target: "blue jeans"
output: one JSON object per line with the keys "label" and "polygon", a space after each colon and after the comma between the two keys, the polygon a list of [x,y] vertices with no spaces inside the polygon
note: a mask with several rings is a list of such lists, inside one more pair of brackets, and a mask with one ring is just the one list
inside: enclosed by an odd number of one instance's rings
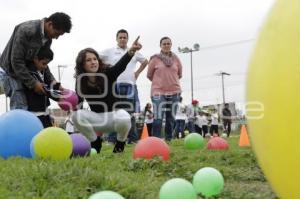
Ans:
{"label": "blue jeans", "polygon": [[[124,104],[120,104],[119,108],[123,108],[124,109],[129,113],[131,114],[136,112],[140,112],[140,108],[138,94],[137,87],[138,86],[127,83],[117,83],[116,89],[116,93],[120,96],[118,96]],[[132,116],[131,121],[131,128],[128,135],[128,143],[136,142],[138,139],[136,124],[135,118],[136,117]]]}
{"label": "blue jeans", "polygon": [[112,132],[110,133],[109,133],[107,137],[107,141],[111,143],[116,143],[117,139],[117,133],[116,132]]}
{"label": "blue jeans", "polygon": [[188,122],[187,127],[189,131],[189,133],[191,133],[195,132],[195,124],[193,119],[189,119]]}
{"label": "blue jeans", "polygon": [[27,110],[28,109],[26,97],[23,91],[23,86],[20,80],[18,80],[8,75],[3,71],[0,71],[0,80],[2,83],[3,89],[6,96],[10,98],[10,110],[19,109]]}
{"label": "blue jeans", "polygon": [[168,142],[172,139],[172,135],[174,124],[174,119],[177,109],[178,101],[179,103],[180,94],[176,94],[172,95],[165,95],[153,96],[151,97],[153,105],[153,109],[154,119],[152,127],[152,135],[156,137],[161,137],[161,131],[164,115],[165,117],[165,138]]}
{"label": "blue jeans", "polygon": [[[116,86],[116,93],[120,96],[117,96],[123,100],[121,101],[125,101],[130,103],[130,107],[127,105],[125,105],[125,109],[126,107],[126,106],[130,109],[126,111],[130,112],[128,113],[134,113],[132,112],[139,113],[140,111],[140,100],[139,100],[137,87],[138,86],[127,83],[117,83]],[[124,105],[122,106],[124,107]]]}
{"label": "blue jeans", "polygon": [[175,127],[176,125],[175,129],[176,137],[179,137],[179,133],[183,134],[182,135],[183,138],[184,136],[184,132],[185,124],[185,120],[183,120],[179,119],[181,120],[176,120],[176,124]]}

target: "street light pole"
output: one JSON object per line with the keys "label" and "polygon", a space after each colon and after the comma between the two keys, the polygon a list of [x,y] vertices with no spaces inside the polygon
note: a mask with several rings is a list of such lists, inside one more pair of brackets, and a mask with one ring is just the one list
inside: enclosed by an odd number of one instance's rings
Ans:
{"label": "street light pole", "polygon": [[66,65],[59,65],[57,66],[58,68],[58,81],[61,82],[61,77],[60,68],[65,68],[68,66]]}
{"label": "street light pole", "polygon": [[198,51],[199,51],[200,47],[200,45],[196,43],[196,44],[193,45],[193,48],[187,48],[189,47],[182,48],[178,47],[178,51],[181,53],[190,53],[190,57],[191,71],[191,100],[195,99],[194,98],[194,95],[193,90],[194,92],[193,85],[193,52]]}
{"label": "street light pole", "polygon": [[225,95],[224,80],[224,75],[228,75],[228,76],[231,74],[221,71],[219,71],[221,72],[216,75],[221,76],[222,80],[222,92],[223,100],[223,104],[225,104]]}
{"label": "street light pole", "polygon": [[194,90],[193,87],[193,61],[192,63],[193,58],[192,53],[193,55],[193,51],[191,51],[190,54],[191,70],[191,95],[192,101],[194,99],[193,90]]}

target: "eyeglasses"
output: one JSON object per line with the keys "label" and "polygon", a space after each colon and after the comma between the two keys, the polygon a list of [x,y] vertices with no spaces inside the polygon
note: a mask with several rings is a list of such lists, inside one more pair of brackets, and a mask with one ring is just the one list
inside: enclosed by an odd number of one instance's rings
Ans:
{"label": "eyeglasses", "polygon": [[171,43],[162,43],[162,45],[171,45]]}

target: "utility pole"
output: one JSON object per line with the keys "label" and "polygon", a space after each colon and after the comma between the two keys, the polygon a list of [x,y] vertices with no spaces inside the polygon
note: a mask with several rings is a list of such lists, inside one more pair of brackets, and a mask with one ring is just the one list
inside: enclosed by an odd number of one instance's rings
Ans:
{"label": "utility pole", "polygon": [[220,76],[221,76],[222,80],[222,92],[223,100],[223,104],[225,104],[225,94],[224,79],[224,75],[230,76],[229,75],[231,74],[221,71],[215,75]]}
{"label": "utility pole", "polygon": [[60,68],[67,68],[67,65],[60,65],[56,66],[58,67],[58,81],[61,82],[61,77]]}
{"label": "utility pole", "polygon": [[196,44],[193,45],[193,48],[190,48],[186,47],[182,48],[178,47],[178,51],[181,53],[190,53],[190,62],[191,66],[190,64],[191,70],[191,101],[194,100],[194,96],[193,91],[194,91],[193,86],[193,52],[201,50],[200,49],[200,45],[196,43]]}

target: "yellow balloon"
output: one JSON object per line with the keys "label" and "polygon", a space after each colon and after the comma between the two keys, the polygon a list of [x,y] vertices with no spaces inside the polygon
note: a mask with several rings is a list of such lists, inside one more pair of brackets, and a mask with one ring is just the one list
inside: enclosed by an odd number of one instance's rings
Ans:
{"label": "yellow balloon", "polygon": [[253,58],[251,62],[248,75],[247,94],[248,110],[247,114],[249,121],[250,133],[259,162],[267,178],[280,198],[294,199],[300,199],[300,193],[299,185],[300,175],[300,133],[299,129],[300,97],[300,0],[278,0],[274,6],[261,33]]}
{"label": "yellow balloon", "polygon": [[48,158],[54,160],[62,160],[67,159],[71,156],[73,146],[71,138],[68,134],[67,132],[60,128],[54,127],[51,127],[44,129],[33,138],[33,143],[34,155],[37,157],[44,158]]}

